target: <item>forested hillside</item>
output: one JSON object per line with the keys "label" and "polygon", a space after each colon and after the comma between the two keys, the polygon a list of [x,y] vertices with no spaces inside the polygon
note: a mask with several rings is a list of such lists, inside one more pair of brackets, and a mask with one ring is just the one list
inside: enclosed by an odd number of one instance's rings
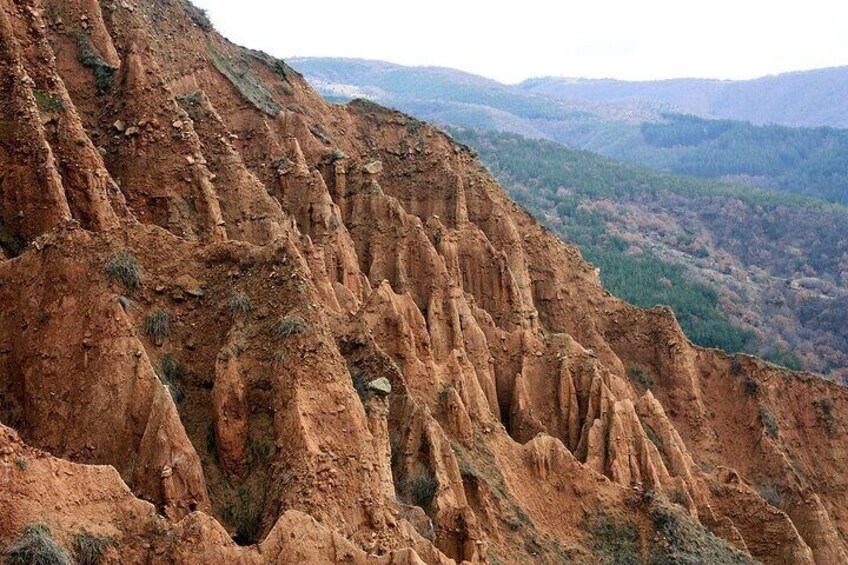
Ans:
{"label": "forested hillside", "polygon": [[756,352],[784,365],[822,371],[841,379],[848,349],[845,332],[833,319],[845,315],[847,267],[843,258],[848,250],[848,210],[822,201],[758,189],[655,172],[611,161],[587,152],[568,149],[559,144],[509,134],[453,129],[452,134],[478,151],[482,159],[516,199],[565,240],[577,243],[586,257],[600,269],[603,283],[615,294],[643,308],[663,303],[672,306],[689,337],[698,344],[734,351]]}
{"label": "forested hillside", "polygon": [[661,122],[646,122],[640,125],[638,136],[632,136],[629,143],[619,142],[612,146],[591,147],[612,157],[656,169],[705,178],[723,179],[826,199],[831,202],[848,203],[848,131],[824,127],[815,129],[778,126],[756,126],[746,122],[726,120],[708,120],[689,115],[667,114]]}

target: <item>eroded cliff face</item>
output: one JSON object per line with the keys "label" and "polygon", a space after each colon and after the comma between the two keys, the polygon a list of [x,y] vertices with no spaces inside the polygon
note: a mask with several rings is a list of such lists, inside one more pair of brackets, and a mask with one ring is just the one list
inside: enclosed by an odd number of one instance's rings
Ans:
{"label": "eroded cliff face", "polygon": [[846,389],[820,379],[690,346],[669,310],[638,311],[604,292],[593,269],[513,203],[469,151],[425,123],[362,101],[343,107],[326,104],[282,61],[232,45],[212,31],[200,13],[178,0],[0,0],[0,248],[0,507],[0,546],[5,547],[29,524],[44,522],[68,549],[80,531],[114,537],[103,558],[114,563],[544,563],[705,559],[709,562],[836,563],[848,561]]}

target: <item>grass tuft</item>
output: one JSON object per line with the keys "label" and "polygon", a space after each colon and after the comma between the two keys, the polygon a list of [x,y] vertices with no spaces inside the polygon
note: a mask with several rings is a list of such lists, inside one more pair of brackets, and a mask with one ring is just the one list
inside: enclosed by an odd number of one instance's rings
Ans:
{"label": "grass tuft", "polygon": [[209,32],[213,31],[214,27],[205,10],[197,7],[189,0],[180,0],[180,3],[185,13],[192,22],[204,31]]}
{"label": "grass tuft", "polygon": [[417,506],[424,508],[430,507],[438,491],[438,484],[435,477],[428,473],[424,473],[413,479],[410,485],[410,493],[413,503]]}
{"label": "grass tuft", "polygon": [[310,328],[309,324],[300,317],[292,316],[287,316],[282,318],[277,327],[277,336],[281,339],[285,339],[294,336],[300,335],[307,332]]}
{"label": "grass tuft", "polygon": [[53,538],[49,527],[43,524],[35,524],[25,527],[23,532],[9,547],[3,557],[5,565],[72,565],[72,561],[68,554]]}
{"label": "grass tuft", "polygon": [[758,411],[759,417],[766,433],[770,439],[777,439],[779,430],[778,422],[772,413],[766,408],[761,406]]}
{"label": "grass tuft", "polygon": [[249,297],[245,294],[234,292],[230,299],[230,310],[233,317],[234,318],[241,314],[249,313],[252,309],[252,303]]}
{"label": "grass tuft", "polygon": [[591,525],[589,530],[592,536],[590,547],[598,563],[605,565],[640,565],[642,561],[640,536],[637,527],[630,523],[616,521],[605,513],[600,513]]}
{"label": "grass tuft", "polygon": [[169,315],[163,309],[159,308],[149,316],[147,318],[145,322],[145,331],[148,336],[155,339],[164,339],[170,335],[170,326]]}
{"label": "grass tuft", "polygon": [[176,403],[182,402],[185,397],[185,391],[183,383],[186,371],[184,364],[178,361],[173,354],[164,354],[160,361],[160,370],[158,374],[160,379],[170,392],[172,397]]}
{"label": "grass tuft", "polygon": [[703,563],[740,564],[754,564],[754,560],[732,547],[724,540],[717,537],[685,512],[682,508],[657,501],[651,511],[651,518],[658,534],[658,541],[651,550],[651,565],[671,565]]}
{"label": "grass tuft", "polygon": [[100,564],[104,554],[110,546],[118,545],[116,538],[109,536],[98,536],[84,531],[74,535],[74,552],[78,565],[96,565]]}
{"label": "grass tuft", "polygon": [[634,366],[628,368],[626,372],[628,379],[638,387],[642,392],[649,390],[653,387],[653,382],[649,374],[644,369]]}
{"label": "grass tuft", "polygon": [[142,278],[137,260],[134,254],[130,251],[126,250],[122,250],[111,257],[106,266],[106,272],[112,278],[120,282],[129,293],[136,290],[142,285]]}
{"label": "grass tuft", "polygon": [[234,539],[240,545],[248,545],[258,542],[262,532],[261,523],[263,511],[263,497],[255,496],[247,484],[238,487],[236,497],[227,504],[223,511],[224,519],[234,526],[236,531]]}
{"label": "grass tuft", "polygon": [[38,106],[41,111],[47,113],[57,113],[64,112],[65,108],[61,101],[53,97],[49,93],[39,90],[34,90],[34,95]]}
{"label": "grass tuft", "polygon": [[91,41],[90,37],[84,33],[79,33],[77,36],[78,50],[78,61],[85,67],[92,71],[95,77],[95,82],[98,94],[103,94],[112,88],[117,70],[106,62],[100,53]]}

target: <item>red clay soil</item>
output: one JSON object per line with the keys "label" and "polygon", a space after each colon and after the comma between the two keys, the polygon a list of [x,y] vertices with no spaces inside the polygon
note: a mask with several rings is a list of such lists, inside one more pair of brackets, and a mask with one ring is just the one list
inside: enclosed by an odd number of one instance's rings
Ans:
{"label": "red clay soil", "polygon": [[285,62],[233,45],[211,30],[201,13],[179,0],[0,0],[0,527],[0,551],[14,543],[28,525],[46,524],[59,544],[74,554],[80,533],[107,541],[100,563],[407,563],[848,563],[848,395],[842,386],[760,362],[691,346],[668,309],[637,310],[604,292],[593,268],[512,202],[469,150],[427,124],[361,100],[342,107],[325,103]]}

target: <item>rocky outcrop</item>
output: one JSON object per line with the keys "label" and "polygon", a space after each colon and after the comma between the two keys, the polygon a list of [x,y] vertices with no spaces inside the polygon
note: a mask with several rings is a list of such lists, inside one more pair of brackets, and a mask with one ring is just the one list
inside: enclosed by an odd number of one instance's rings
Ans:
{"label": "rocky outcrop", "polygon": [[591,559],[603,549],[603,533],[627,527],[640,560],[665,549],[669,533],[654,521],[658,509],[674,502],[714,549],[768,563],[845,561],[845,495],[840,487],[848,456],[843,434],[848,395],[835,384],[690,346],[669,310],[638,311],[605,293],[593,269],[513,203],[470,153],[427,124],[364,101],[338,107],[324,102],[283,61],[227,43],[186,2],[0,1],[0,64],[10,78],[0,108],[0,300],[15,307],[0,310],[0,422],[0,463],[9,488],[0,489],[0,542],[8,543],[28,524],[45,520],[66,547],[80,528],[118,539],[107,558],[150,563],[558,563]]}

